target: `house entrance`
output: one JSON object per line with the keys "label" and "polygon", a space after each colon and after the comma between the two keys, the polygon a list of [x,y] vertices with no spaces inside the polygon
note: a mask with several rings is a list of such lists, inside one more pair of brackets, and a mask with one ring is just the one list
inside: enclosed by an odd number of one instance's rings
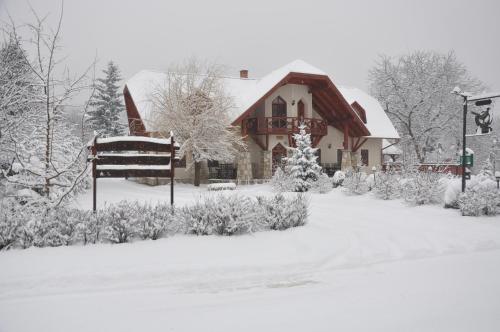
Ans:
{"label": "house entrance", "polygon": [[272,150],[272,171],[274,175],[274,173],[277,167],[281,167],[283,163],[284,159],[287,155],[287,151],[285,147],[280,143],[278,143]]}

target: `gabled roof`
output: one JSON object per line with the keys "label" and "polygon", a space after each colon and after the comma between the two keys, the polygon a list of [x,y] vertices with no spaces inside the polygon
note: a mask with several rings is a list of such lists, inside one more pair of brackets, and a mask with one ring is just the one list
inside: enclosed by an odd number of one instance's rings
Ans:
{"label": "gabled roof", "polygon": [[383,138],[396,139],[400,138],[394,126],[378,101],[368,94],[358,88],[346,87],[339,87],[340,91],[346,100],[351,104],[356,102],[365,110],[367,121],[366,125],[370,132],[372,137],[377,138]]}
{"label": "gabled roof", "polygon": [[[351,119],[352,132],[357,136],[399,138],[392,124],[378,102],[360,90],[345,89],[349,97],[344,96],[343,88],[338,89],[324,72],[313,66],[301,60],[296,60],[259,79],[249,79],[229,77],[222,78],[228,93],[233,97],[234,105],[229,115],[232,124],[238,123],[260,103],[276,89],[286,84],[306,84],[310,86],[315,108],[330,124],[339,127],[343,121]],[[156,89],[166,86],[167,74],[150,71],[141,71],[127,81],[126,86],[137,108],[139,114],[147,130],[151,130],[151,118],[152,105],[150,94]],[[367,123],[365,123],[351,105],[355,100],[365,110]],[[387,125],[391,128],[383,128]],[[382,136],[386,134],[390,136]]]}

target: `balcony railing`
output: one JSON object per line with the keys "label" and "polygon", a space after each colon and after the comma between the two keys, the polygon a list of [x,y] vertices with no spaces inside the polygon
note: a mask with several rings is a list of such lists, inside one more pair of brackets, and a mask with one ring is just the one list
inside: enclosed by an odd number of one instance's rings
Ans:
{"label": "balcony railing", "polygon": [[254,118],[249,118],[243,121],[243,126],[244,132],[247,133],[259,135],[266,134],[289,134],[298,133],[300,123],[304,123],[306,127],[306,131],[315,136],[323,136],[327,134],[327,121],[320,119],[290,117],[258,117]]}

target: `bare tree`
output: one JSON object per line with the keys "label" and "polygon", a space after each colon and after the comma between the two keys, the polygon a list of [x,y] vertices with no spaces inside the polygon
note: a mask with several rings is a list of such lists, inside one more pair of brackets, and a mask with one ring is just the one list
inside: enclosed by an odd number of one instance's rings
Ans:
{"label": "bare tree", "polygon": [[[58,204],[74,190],[84,177],[86,166],[85,160],[86,154],[86,148],[81,139],[75,135],[76,130],[67,120],[67,107],[79,93],[89,89],[93,83],[88,81],[88,74],[94,66],[95,62],[90,65],[81,75],[71,75],[69,69],[63,66],[64,58],[58,57],[58,52],[61,48],[60,41],[61,28],[63,16],[63,5],[61,9],[56,28],[52,29],[46,22],[47,16],[41,17],[31,8],[34,22],[18,27],[11,18],[10,32],[20,50],[24,45],[29,48],[33,57],[28,56],[28,52],[21,52],[24,62],[29,71],[32,89],[29,97],[30,103],[23,105],[29,109],[26,113],[29,117],[20,117],[18,121],[25,126],[25,130],[9,129],[10,149],[9,153],[14,156],[15,172],[6,176],[7,181],[16,186],[30,189],[43,196],[46,201]],[[25,40],[21,39],[21,35],[29,37]],[[18,29],[27,29],[20,34]]]}
{"label": "bare tree", "polygon": [[157,131],[162,132],[173,131],[181,144],[180,156],[190,155],[192,160],[188,167],[194,166],[194,185],[199,187],[200,179],[201,162],[205,160],[233,161],[240,150],[245,148],[244,142],[238,134],[236,128],[229,125],[228,110],[233,107],[233,100],[226,92],[221,77],[222,71],[221,67],[216,65],[203,65],[195,59],[191,59],[180,65],[175,65],[166,73],[167,77],[164,86],[157,87],[151,96],[155,110],[154,123]]}
{"label": "bare tree", "polygon": [[458,62],[454,53],[442,54],[435,52],[417,51],[397,58],[392,58],[388,56],[381,56],[379,61],[369,74],[372,94],[382,103],[386,112],[397,128],[402,138],[403,147],[411,150],[419,162],[424,162],[428,152],[436,149],[439,143],[450,145],[456,142],[460,120],[461,101],[450,93],[454,87],[459,86],[471,92],[482,90],[482,84],[478,80],[471,78],[464,65]]}

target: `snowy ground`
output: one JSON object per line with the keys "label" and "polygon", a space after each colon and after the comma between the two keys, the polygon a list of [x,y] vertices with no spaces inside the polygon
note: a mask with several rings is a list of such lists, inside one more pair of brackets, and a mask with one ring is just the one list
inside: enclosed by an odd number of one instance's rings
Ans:
{"label": "snowy ground", "polygon": [[[154,241],[137,242],[133,244],[17,250],[0,253],[0,331],[241,331],[500,331],[500,218],[461,218],[457,211],[432,206],[408,207],[400,201],[379,201],[368,196],[350,197],[335,190],[327,195],[312,194],[310,221],[306,226],[282,232],[267,232],[235,237],[202,237],[180,236]],[[115,202],[125,198],[149,201],[169,200],[168,187],[150,187],[123,180],[100,180],[99,197]],[[176,191],[178,204],[190,202],[207,190],[179,185]],[[228,193],[252,195],[270,192],[268,185],[242,186]],[[88,209],[91,205],[91,192],[79,198],[77,206]]]}

